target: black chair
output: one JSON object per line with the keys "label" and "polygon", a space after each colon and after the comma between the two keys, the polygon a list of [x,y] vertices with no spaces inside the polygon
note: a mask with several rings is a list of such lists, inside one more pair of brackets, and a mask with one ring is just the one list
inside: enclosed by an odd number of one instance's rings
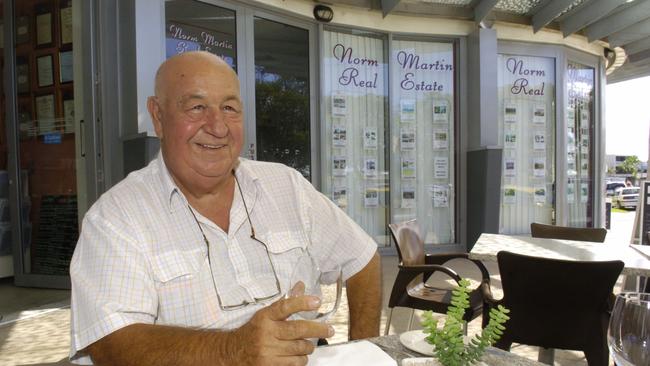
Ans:
{"label": "black chair", "polygon": [[609,299],[616,281],[624,266],[623,261],[590,262],[559,260],[527,256],[503,251],[497,254],[503,292],[502,300],[493,299],[488,282],[481,285],[486,303],[483,310],[483,326],[487,325],[489,309],[501,304],[510,309],[510,320],[505,324],[506,330],[495,346],[504,350],[509,350],[513,342],[546,348],[576,350],[583,351],[590,366],[608,366],[609,356],[606,336],[609,319],[610,305]]}
{"label": "black chair", "polygon": [[[427,282],[433,274],[438,271],[444,273],[458,283],[461,278],[455,270],[447,266],[447,262],[453,259],[462,259],[470,261],[466,253],[440,254],[426,254],[424,248],[424,242],[420,235],[419,228],[416,219],[404,222],[388,225],[399,256],[399,270],[392,289],[388,305],[389,313],[384,333],[388,334],[394,307],[404,307],[422,310],[431,310],[437,313],[445,314],[450,303],[452,287],[448,283],[432,284]],[[464,320],[469,321],[481,314],[483,303],[479,286],[470,293],[470,306],[465,313]],[[489,283],[489,273],[483,264],[479,261],[470,260],[477,266],[481,273],[481,281]],[[409,321],[409,329],[412,322],[413,316],[413,311]]]}
{"label": "black chair", "polygon": [[580,241],[600,242],[604,242],[607,232],[607,230],[603,228],[579,228],[550,225],[535,223],[531,223],[530,226],[531,232],[531,236],[537,238],[541,238],[560,239]]}

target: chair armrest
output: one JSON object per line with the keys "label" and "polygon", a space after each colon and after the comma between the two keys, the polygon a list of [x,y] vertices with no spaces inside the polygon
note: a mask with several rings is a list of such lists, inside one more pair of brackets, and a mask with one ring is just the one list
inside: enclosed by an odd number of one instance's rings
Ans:
{"label": "chair armrest", "polygon": [[491,291],[489,279],[488,281],[484,280],[483,280],[480,285],[480,289],[484,302],[490,305],[490,307],[494,307],[502,302],[502,300],[499,300],[495,299]]}
{"label": "chair armrest", "polygon": [[424,273],[430,275],[434,272],[438,271],[442,272],[446,274],[453,279],[458,283],[460,282],[461,278],[454,270],[445,266],[433,264],[417,265],[408,265],[408,266],[400,264],[398,267],[400,272],[415,274]]}
{"label": "chair armrest", "polygon": [[483,280],[480,285],[478,290],[480,290],[483,299],[482,316],[482,328],[484,328],[488,325],[489,321],[489,317],[490,309],[492,309],[503,303],[503,299],[499,300],[495,299],[491,291],[490,284],[490,280]]}
{"label": "chair armrest", "polygon": [[433,264],[444,265],[448,261],[454,259],[464,259],[469,260],[474,263],[481,273],[482,280],[487,280],[489,283],[490,276],[488,271],[484,264],[480,261],[471,259],[470,260],[467,253],[449,253],[445,254],[427,254],[425,257],[425,264]]}

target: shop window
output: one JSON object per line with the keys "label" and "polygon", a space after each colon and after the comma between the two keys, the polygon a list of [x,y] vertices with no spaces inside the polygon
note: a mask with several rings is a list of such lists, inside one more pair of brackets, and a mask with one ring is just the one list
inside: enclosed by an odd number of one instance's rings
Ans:
{"label": "shop window", "polygon": [[499,54],[498,60],[499,136],[503,146],[503,157],[500,200],[500,233],[509,234],[521,234],[530,232],[530,223],[535,222],[549,224],[553,222],[555,199],[555,109],[555,60],[551,58]]}
{"label": "shop window", "polygon": [[166,54],[167,58],[184,52],[202,50],[213,53],[221,57],[232,67],[237,71],[236,58],[236,28],[235,11],[207,4],[194,0],[166,0],[165,4],[166,36]]}
{"label": "shop window", "polygon": [[566,114],[567,122],[567,154],[566,158],[567,180],[566,199],[568,206],[568,225],[576,227],[593,227],[593,200],[594,192],[593,167],[594,125],[594,82],[595,72],[594,68],[570,61],[567,68],[567,93],[568,97]]}
{"label": "shop window", "polygon": [[15,269],[16,276],[29,274],[63,276],[68,274],[69,264],[78,236],[78,209],[77,205],[78,183],[77,169],[80,153],[77,149],[74,113],[74,87],[73,54],[81,46],[73,43],[73,22],[72,2],[68,0],[47,0],[43,1],[15,1],[15,32],[14,44],[16,57],[15,80],[16,93],[13,97],[17,113],[17,137],[9,135],[2,139],[4,144],[13,138],[17,142],[17,149],[9,152],[8,159],[18,159],[20,172],[9,171],[3,155],[0,165],[0,183],[6,186],[0,190],[4,192],[2,200],[3,211],[1,223],[3,244],[0,248],[0,255],[7,242],[11,242],[11,224],[9,220],[8,179],[14,174],[20,177],[21,185],[18,194],[21,216],[13,220],[13,224],[19,224],[22,238],[21,251],[22,266]]}
{"label": "shop window", "polygon": [[311,180],[310,82],[309,30],[261,18],[254,17],[255,108],[257,160],[279,162],[292,167],[302,173],[305,178]]}
{"label": "shop window", "polygon": [[416,41],[405,39],[395,39],[390,62],[393,66],[392,83],[393,97],[391,101],[391,146],[390,150],[391,184],[391,221],[398,222],[417,218],[426,244],[455,243],[456,187],[456,141],[455,84],[456,68],[453,43]]}
{"label": "shop window", "polygon": [[386,234],[386,219],[388,187],[388,172],[385,156],[387,151],[385,137],[387,92],[386,75],[385,39],[375,34],[354,32],[325,31],[323,41],[322,100],[321,104],[323,120],[321,128],[322,142],[322,158],[321,163],[323,182],[322,191],[344,210],[381,245],[389,245]]}

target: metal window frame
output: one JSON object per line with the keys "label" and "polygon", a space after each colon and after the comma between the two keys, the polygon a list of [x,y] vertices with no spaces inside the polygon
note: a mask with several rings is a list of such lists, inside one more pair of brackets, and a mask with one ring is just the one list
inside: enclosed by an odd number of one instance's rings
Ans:
{"label": "metal window frame", "polygon": [[[605,211],[605,197],[604,192],[606,172],[604,168],[605,158],[605,138],[604,103],[604,89],[602,86],[604,82],[604,63],[602,58],[597,56],[579,51],[568,47],[564,47],[564,57],[563,70],[565,74],[568,69],[568,62],[575,62],[594,69],[594,130],[592,160],[592,170],[590,178],[593,182],[594,186],[591,197],[593,204],[592,209],[593,227],[604,227],[605,223],[604,213]],[[563,88],[565,92],[565,100],[568,100],[568,89],[565,82]],[[564,209],[568,211],[568,204]],[[566,139],[563,144],[566,146]],[[564,127],[566,132],[566,124]]]}

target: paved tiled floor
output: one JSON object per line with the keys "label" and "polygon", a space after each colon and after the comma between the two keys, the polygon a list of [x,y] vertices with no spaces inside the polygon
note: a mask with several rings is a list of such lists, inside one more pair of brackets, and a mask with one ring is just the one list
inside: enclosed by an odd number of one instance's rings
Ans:
{"label": "paved tiled floor", "polygon": [[[0,282],[0,297],[3,301],[0,310],[5,312],[5,319],[28,318],[0,325],[0,365],[69,365],[66,360],[69,344],[69,332],[70,314],[67,308],[60,308],[67,304],[67,300],[59,301],[68,297],[69,293],[64,291],[27,289],[15,289]],[[606,245],[624,245],[629,241],[633,217],[632,213],[615,215],[613,230],[608,233]],[[382,265],[383,293],[383,309],[386,310],[387,299],[397,271],[397,257],[384,257]],[[332,320],[337,332],[331,342],[336,343],[347,340],[347,303],[344,299],[340,309]],[[587,365],[582,352],[557,351],[555,365]],[[394,311],[390,334],[406,331],[410,310],[398,308]],[[537,348],[519,345],[515,345],[511,351],[535,360],[537,356]],[[500,285],[496,263],[486,263],[491,274],[494,291],[497,296]],[[480,317],[469,324],[469,335],[480,331]],[[383,334],[387,313],[383,312],[381,329]],[[47,301],[55,303],[54,310],[42,305]],[[11,313],[18,309],[32,309],[31,312]],[[477,273],[462,274],[465,270],[461,269],[461,275],[478,277]],[[418,328],[418,315],[413,328]]]}

